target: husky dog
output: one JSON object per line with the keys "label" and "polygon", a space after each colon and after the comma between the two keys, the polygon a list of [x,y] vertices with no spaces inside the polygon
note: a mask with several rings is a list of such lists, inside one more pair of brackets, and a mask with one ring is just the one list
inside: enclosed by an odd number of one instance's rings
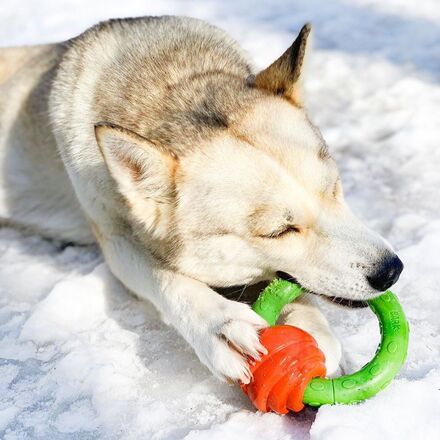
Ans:
{"label": "husky dog", "polygon": [[[277,273],[295,280],[310,293],[357,302],[373,298],[397,281],[403,265],[384,239],[364,227],[345,204],[336,166],[318,129],[310,122],[301,100],[302,68],[310,26],[305,25],[291,47],[267,68],[256,75],[238,44],[220,29],[195,19],[168,16],[113,20],[98,24],[72,40],[58,44],[0,50],[0,219],[60,240],[85,244],[97,241],[113,274],[131,291],[154,304],[165,321],[173,325],[193,348],[202,362],[218,377],[246,383],[251,379],[246,356],[257,358],[266,351],[259,341],[258,332],[266,323],[246,305],[221,295],[214,289],[250,284],[272,279]],[[339,367],[341,347],[315,303],[316,295],[309,294],[284,309],[283,320],[313,333],[325,354],[329,374]]]}

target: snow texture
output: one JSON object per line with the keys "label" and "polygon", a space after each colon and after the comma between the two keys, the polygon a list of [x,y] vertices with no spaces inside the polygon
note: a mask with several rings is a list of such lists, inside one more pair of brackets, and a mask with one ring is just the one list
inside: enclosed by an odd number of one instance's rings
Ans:
{"label": "snow texture", "polygon": [[[440,7],[437,0],[366,0],[230,1],[148,2],[144,1],[2,0],[0,11],[0,45],[32,44],[67,39],[98,21],[109,17],[160,14],[180,14],[201,17],[226,29],[247,49],[259,67],[265,66],[285,50],[304,21],[314,23],[314,49],[307,69],[307,101],[311,116],[321,128],[340,167],[346,195],[356,213],[393,243],[407,266],[396,288],[412,327],[408,361],[392,385],[370,401],[354,406],[331,406],[284,417],[256,412],[238,388],[218,382],[197,360],[193,352],[173,329],[163,324],[151,304],[136,300],[111,276],[96,247],[66,246],[5,228],[0,230],[0,438],[6,439],[235,439],[309,439],[317,440],[352,439],[440,439],[440,291],[440,197],[439,192],[440,178]],[[369,310],[353,311],[332,307],[327,315],[344,344],[347,368],[353,371],[370,359],[378,339],[377,323]]]}

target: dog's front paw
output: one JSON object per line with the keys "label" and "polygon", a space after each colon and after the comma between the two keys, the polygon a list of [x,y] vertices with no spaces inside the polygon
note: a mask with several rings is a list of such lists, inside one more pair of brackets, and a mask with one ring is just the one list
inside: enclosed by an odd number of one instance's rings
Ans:
{"label": "dog's front paw", "polygon": [[342,353],[341,344],[338,338],[329,330],[327,332],[321,331],[314,332],[313,336],[314,336],[317,342],[319,347],[324,354],[327,373],[327,376],[332,377],[336,377],[341,375],[342,369]]}
{"label": "dog's front paw", "polygon": [[346,359],[344,354],[344,350],[342,350],[340,359],[337,367],[333,369],[333,371],[328,373],[328,377],[334,378],[342,376],[348,374],[349,370],[349,368],[347,368],[347,364]]}
{"label": "dog's front paw", "polygon": [[193,343],[196,352],[200,359],[215,375],[223,380],[232,381],[239,381],[245,384],[249,383],[252,377],[249,367],[249,358],[259,359],[261,354],[266,354],[267,350],[259,341],[259,331],[267,326],[266,322],[246,305],[233,301],[226,300],[218,309],[214,311],[210,317],[205,317],[207,326],[204,333],[199,336]]}

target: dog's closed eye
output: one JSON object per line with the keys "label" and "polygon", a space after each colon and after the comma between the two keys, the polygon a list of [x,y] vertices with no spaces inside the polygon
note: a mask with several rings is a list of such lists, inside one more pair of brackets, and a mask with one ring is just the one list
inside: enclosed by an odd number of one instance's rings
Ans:
{"label": "dog's closed eye", "polygon": [[300,227],[296,225],[282,225],[281,227],[269,233],[270,234],[263,235],[260,237],[267,238],[280,238],[290,233],[300,233],[301,231]]}

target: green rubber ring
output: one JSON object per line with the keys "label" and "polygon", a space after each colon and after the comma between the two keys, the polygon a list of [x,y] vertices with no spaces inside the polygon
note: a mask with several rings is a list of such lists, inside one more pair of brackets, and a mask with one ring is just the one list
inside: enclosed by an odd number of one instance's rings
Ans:
{"label": "green rubber ring", "polygon": [[[374,358],[358,371],[352,374],[343,376],[333,379],[316,378],[311,381],[305,391],[303,403],[316,407],[325,404],[350,404],[360,402],[375,395],[389,385],[396,375],[405,361],[407,353],[409,337],[409,326],[402,308],[395,295],[389,290],[379,296],[367,302],[379,320],[381,339]],[[266,320],[271,325],[275,325],[283,307],[301,295],[302,289],[297,285],[284,280],[276,279],[263,291],[253,306],[253,310]]]}

